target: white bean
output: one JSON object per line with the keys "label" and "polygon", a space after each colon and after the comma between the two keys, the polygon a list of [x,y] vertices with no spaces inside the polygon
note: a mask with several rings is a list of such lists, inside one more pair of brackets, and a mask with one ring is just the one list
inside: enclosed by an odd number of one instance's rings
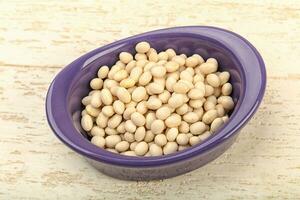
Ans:
{"label": "white bean", "polygon": [[165,135],[163,134],[159,134],[155,136],[154,140],[155,144],[157,144],[159,146],[163,146],[167,143],[167,139]]}
{"label": "white bean", "polygon": [[161,94],[164,90],[164,86],[161,85],[157,83],[152,82],[154,83],[150,83],[148,86],[149,90],[150,93],[151,91],[151,94]]}
{"label": "white bean", "polygon": [[204,113],[203,118],[202,116],[202,121],[206,124],[210,124],[214,119],[218,117],[218,113],[215,109],[211,109],[213,110],[210,110]]}
{"label": "white bean", "polygon": [[105,140],[106,147],[110,148],[114,148],[117,143],[121,142],[121,137],[118,135],[110,135],[106,137]]}
{"label": "white bean", "polygon": [[135,147],[134,151],[136,155],[141,156],[145,155],[147,153],[148,149],[148,144],[146,142],[142,141],[143,142],[139,142]]}
{"label": "white bean", "polygon": [[182,133],[178,134],[178,135],[176,139],[176,142],[180,145],[184,145],[188,144],[189,140],[188,136],[186,134]]}
{"label": "white bean", "polygon": [[212,86],[213,87],[219,87],[220,85],[220,81],[219,77],[215,74],[208,74],[206,78],[208,84]]}
{"label": "white bean", "polygon": [[152,144],[149,149],[150,154],[153,156],[159,156],[163,154],[163,150],[162,150],[161,146],[160,146],[156,144]]}
{"label": "white bean", "polygon": [[101,111],[106,117],[111,117],[114,113],[114,111],[113,106],[104,106]]}
{"label": "white bean", "polygon": [[119,56],[120,61],[121,61],[126,64],[133,60],[133,57],[130,53],[126,52],[121,52]]}
{"label": "white bean", "polygon": [[125,88],[121,87],[119,87],[117,91],[117,95],[118,99],[122,101],[124,103],[129,103],[131,100],[131,96],[129,92]]}
{"label": "white bean", "polygon": [[232,85],[230,83],[226,83],[222,86],[221,93],[222,91],[222,95],[227,96],[231,94],[232,90]]}
{"label": "white bean", "polygon": [[202,122],[196,122],[190,125],[190,132],[194,135],[199,135],[203,133],[206,129],[206,125]]}
{"label": "white bean", "polygon": [[110,90],[105,88],[101,90],[101,100],[104,105],[111,105],[113,101],[112,95],[110,91],[108,91]]}
{"label": "white bean", "polygon": [[132,94],[132,100],[136,102],[139,102],[143,100],[147,94],[146,89],[143,87],[139,87],[135,88]]}
{"label": "white bean", "polygon": [[199,120],[199,119],[198,115],[194,112],[189,112],[184,115],[183,116],[183,120],[189,123],[194,123]]}
{"label": "white bean", "polygon": [[171,128],[166,131],[166,136],[167,140],[171,142],[176,140],[178,133],[178,129],[176,128]]}
{"label": "white bean", "polygon": [[218,98],[217,102],[222,105],[225,110],[232,110],[234,106],[234,103],[232,97],[228,96],[222,96]]}
{"label": "white bean", "polygon": [[91,143],[99,147],[104,148],[106,141],[103,137],[104,136],[97,135],[95,136],[93,136],[91,140]]}
{"label": "white bean", "polygon": [[156,77],[161,78],[165,76],[166,72],[166,68],[162,66],[156,65],[158,66],[153,66],[150,70],[153,77]]}
{"label": "white bean", "polygon": [[109,67],[107,66],[103,66],[101,67],[100,67],[97,74],[99,78],[103,79],[107,77],[109,71]]}
{"label": "white bean", "polygon": [[218,118],[214,119],[215,120],[211,123],[210,130],[212,132],[216,132],[218,129],[224,122],[222,118]]}
{"label": "white bean", "polygon": [[114,101],[113,106],[114,111],[118,114],[121,115],[123,114],[125,110],[125,106],[123,102],[119,100],[115,100],[117,101]]}
{"label": "white bean", "polygon": [[175,142],[169,142],[163,147],[163,151],[164,155],[168,155],[169,154],[174,153],[176,152],[178,148],[178,144]]}
{"label": "white bean", "polygon": [[96,119],[96,123],[100,128],[104,128],[107,127],[108,117],[106,117],[103,113],[99,113],[98,117]]}
{"label": "white bean", "polygon": [[116,114],[108,120],[108,127],[115,129],[120,124],[122,120],[122,116],[118,114]]}
{"label": "white bean", "polygon": [[163,120],[167,119],[170,115],[171,114],[171,110],[166,106],[164,106],[160,108],[156,111],[156,118],[159,119]]}
{"label": "white bean", "polygon": [[125,123],[125,129],[127,132],[134,133],[136,130],[136,126],[131,120],[127,120]]}
{"label": "white bean", "polygon": [[146,121],[144,116],[138,112],[135,112],[131,114],[131,121],[137,126],[143,126],[145,124],[145,120]]}
{"label": "white bean", "polygon": [[170,115],[165,121],[166,126],[170,128],[178,127],[180,125],[181,121],[181,116],[175,113],[174,113]]}
{"label": "white bean", "polygon": [[153,134],[159,134],[163,132],[165,128],[165,123],[161,120],[157,120],[159,119],[155,120],[154,120],[151,125],[151,130]]}
{"label": "white bean", "polygon": [[86,131],[90,131],[93,127],[93,120],[91,116],[87,114],[88,115],[84,115],[81,119],[81,124],[82,128]]}

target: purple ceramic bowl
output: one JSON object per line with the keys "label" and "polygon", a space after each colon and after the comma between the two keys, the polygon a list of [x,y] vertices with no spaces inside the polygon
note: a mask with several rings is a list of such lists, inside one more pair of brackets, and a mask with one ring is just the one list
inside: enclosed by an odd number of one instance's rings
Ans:
{"label": "purple ceramic bowl", "polygon": [[[46,102],[46,110],[48,122],[56,136],[69,147],[86,158],[89,162],[103,173],[116,178],[131,180],[145,180],[166,178],[176,176],[198,168],[220,156],[234,141],[238,133],[256,111],[263,97],[266,84],[266,73],[264,63],[259,53],[247,40],[232,32],[219,28],[203,26],[188,26],[171,28],[153,31],[126,38],[94,50],[82,56],[64,68],[54,79],[48,91]],[[192,54],[197,53],[206,59],[214,56],[220,63],[220,70],[228,70],[232,76],[230,80],[233,86],[233,96],[236,106],[230,117],[229,121],[212,136],[202,143],[182,151],[165,156],[147,157],[132,157],[112,153],[95,146],[86,138],[86,133],[80,128],[81,99],[89,93],[89,82],[95,75],[102,64],[110,66],[117,60],[119,52],[128,51],[134,54],[134,45],[141,41],[147,41],[158,51],[172,48],[178,53]]]}

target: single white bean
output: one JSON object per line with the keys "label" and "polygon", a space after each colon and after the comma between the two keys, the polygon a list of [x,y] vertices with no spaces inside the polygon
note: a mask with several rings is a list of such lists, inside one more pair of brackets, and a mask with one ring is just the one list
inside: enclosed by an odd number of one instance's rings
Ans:
{"label": "single white bean", "polygon": [[178,128],[179,132],[182,133],[188,133],[190,131],[190,127],[188,123],[184,121],[181,121],[181,123]]}
{"label": "single white bean", "polygon": [[128,78],[121,80],[120,85],[120,86],[126,88],[130,88],[134,86],[136,82],[134,79],[130,78]]}
{"label": "single white bean", "polygon": [[147,108],[152,110],[156,110],[161,107],[162,103],[160,99],[155,96],[152,96],[148,99],[147,104]]}
{"label": "single white bean", "polygon": [[114,148],[117,143],[121,142],[121,137],[118,135],[110,135],[106,137],[105,140],[106,147],[110,148]]}
{"label": "single white bean", "polygon": [[176,113],[180,115],[183,115],[188,112],[189,106],[186,104],[181,105],[180,107],[176,108]]}
{"label": "single white bean", "polygon": [[215,120],[211,123],[210,130],[212,132],[216,132],[218,129],[224,122],[222,118],[218,118],[214,119]]}
{"label": "single white bean", "polygon": [[233,109],[234,105],[234,104],[233,100],[231,96],[222,96],[218,98],[217,102],[222,105],[224,109],[229,111]]}
{"label": "single white bean", "polygon": [[168,155],[169,154],[174,153],[176,152],[178,148],[178,144],[175,142],[169,142],[163,147],[163,151],[164,155]]}
{"label": "single white bean", "polygon": [[165,76],[166,72],[166,68],[162,66],[156,65],[158,66],[153,66],[150,70],[151,73],[153,77],[156,77],[161,78]]}
{"label": "single white bean", "polygon": [[139,142],[135,147],[134,151],[136,155],[141,156],[145,155],[147,153],[148,149],[149,148],[147,143],[143,141],[141,142]]}
{"label": "single white bean", "polygon": [[198,115],[194,112],[189,112],[184,115],[183,116],[183,120],[189,123],[194,123],[198,121],[199,119]]}
{"label": "single white bean", "polygon": [[108,121],[108,127],[113,128],[113,129],[117,128],[119,124],[120,124],[122,120],[122,116],[118,114],[115,114],[115,115],[111,117]]}
{"label": "single white bean", "polygon": [[108,127],[107,127],[103,130],[105,130],[106,135],[115,135],[119,134],[116,130],[116,129]]}
{"label": "single white bean", "polygon": [[135,50],[139,53],[146,53],[148,52],[150,48],[150,44],[148,42],[142,41],[143,42],[139,42],[135,47]]}
{"label": "single white bean", "polygon": [[100,111],[100,109],[99,108],[95,108],[91,105],[87,105],[85,108],[85,109],[89,115],[91,115],[93,117],[97,117],[99,115]]}
{"label": "single white bean", "polygon": [[152,82],[154,83],[150,83],[148,86],[149,90],[151,93],[152,94],[161,94],[164,90],[164,86],[161,85],[157,83]]}
{"label": "single white bean", "polygon": [[213,87],[219,87],[220,85],[220,81],[219,77],[215,74],[208,74],[206,78],[208,84],[212,86]]}
{"label": "single white bean", "polygon": [[139,82],[139,85],[144,86],[148,84],[151,80],[152,79],[152,75],[151,72],[147,71],[146,71],[140,76],[139,80],[138,84]]}
{"label": "single white bean", "polygon": [[104,138],[102,136],[98,135],[94,136],[93,136],[91,140],[91,143],[99,147],[104,148],[106,142]]}
{"label": "single white bean", "polygon": [[206,124],[210,124],[214,119],[218,117],[218,113],[215,109],[211,109],[213,110],[210,110],[204,113],[203,118],[202,116],[202,121]]}
{"label": "single white bean", "polygon": [[135,135],[132,133],[127,132],[125,133],[124,134],[124,138],[126,141],[131,143],[135,141]]}
{"label": "single white bean", "polygon": [[121,87],[119,87],[117,91],[117,95],[118,99],[122,101],[124,103],[129,103],[131,100],[131,96],[129,92],[125,88]]}
{"label": "single white bean", "polygon": [[184,100],[184,99],[182,95],[181,94],[173,93],[171,97],[169,98],[168,103],[171,108],[177,108],[181,106],[182,104],[183,106]]}
{"label": "single white bean", "polygon": [[163,132],[165,128],[165,123],[161,120],[157,119],[153,121],[151,125],[151,130],[153,134],[159,134]]}
{"label": "single white bean", "polygon": [[201,73],[206,75],[209,74],[216,72],[218,68],[218,66],[213,63],[207,62],[203,63],[202,63],[199,68],[200,68]]}
{"label": "single white bean", "polygon": [[143,126],[145,124],[145,120],[146,121],[144,116],[138,112],[135,112],[131,114],[131,121],[137,126]]}
{"label": "single white bean", "polygon": [[119,152],[124,152],[128,150],[129,148],[129,143],[126,141],[122,141],[118,143],[117,143],[115,147],[115,149]]}
{"label": "single white bean", "polygon": [[170,115],[165,121],[166,126],[170,128],[178,127],[181,123],[181,116],[175,113],[174,113]]}
{"label": "single white bean", "polygon": [[106,136],[105,135],[104,129],[97,126],[93,126],[93,127],[90,132],[91,132],[91,135],[94,136],[98,135],[102,137]]}
{"label": "single white bean", "polygon": [[131,120],[127,120],[125,123],[125,129],[127,132],[134,133],[136,130],[136,126]]}
{"label": "single white bean", "polygon": [[148,130],[145,135],[144,140],[144,141],[149,143],[152,142],[155,136],[150,130]]}
{"label": "single white bean", "polygon": [[166,63],[165,66],[167,72],[174,72],[178,70],[179,68],[179,64],[178,63],[173,61],[170,61]]}
{"label": "single white bean", "polygon": [[96,78],[92,79],[90,83],[90,87],[95,90],[98,90],[102,88],[103,86],[103,80],[99,78]]}
{"label": "single white bean", "polygon": [[136,107],[136,111],[142,114],[145,114],[148,110],[147,106],[147,102],[146,101],[142,101],[138,103]]}
{"label": "single white bean", "polygon": [[132,100],[136,102],[139,102],[143,100],[147,94],[146,89],[143,87],[139,87],[135,88],[132,94]]}
{"label": "single white bean", "polygon": [[100,113],[99,113],[98,117],[96,119],[96,123],[100,128],[104,128],[107,127],[108,117],[106,117],[102,112]]}
{"label": "single white bean", "polygon": [[185,145],[188,144],[189,140],[189,138],[186,134],[182,133],[178,134],[178,135],[176,139],[177,144],[181,145]]}
{"label": "single white bean", "polygon": [[160,146],[156,144],[152,144],[149,149],[150,154],[153,156],[159,156],[163,154],[163,150],[162,150],[161,146]]}
{"label": "single white bean", "polygon": [[199,137],[197,136],[193,136],[189,138],[189,143],[192,147],[193,146],[197,144],[201,141]]}
{"label": "single white bean", "polygon": [[166,106],[164,106],[160,108],[156,111],[156,118],[159,119],[163,120],[167,119],[170,115],[171,114],[171,110]]}
{"label": "single white bean", "polygon": [[222,85],[228,82],[230,78],[230,73],[226,71],[222,72],[218,75],[220,80],[220,85]]}
{"label": "single white bean", "polygon": [[167,143],[167,139],[165,135],[163,134],[159,134],[155,136],[154,140],[155,144],[157,144],[159,146],[163,146]]}
{"label": "single white bean", "polygon": [[185,66],[190,67],[194,67],[199,64],[199,61],[197,57],[195,56],[192,56],[188,57],[185,61]]}
{"label": "single white bean", "polygon": [[171,128],[166,131],[166,136],[167,140],[171,142],[176,140],[178,133],[178,129],[176,128]]}
{"label": "single white bean", "polygon": [[115,112],[116,113],[120,115],[122,115],[123,114],[125,110],[125,106],[123,102],[119,100],[115,100],[117,101],[114,101],[113,106],[113,108]]}
{"label": "single white bean", "polygon": [[103,79],[107,77],[109,71],[109,67],[107,66],[103,66],[101,67],[100,67],[97,74],[99,78]]}
{"label": "single white bean", "polygon": [[166,84],[166,88],[169,92],[173,92],[174,91],[173,88],[174,84],[178,81],[173,77],[169,77],[168,79],[167,77]]}
{"label": "single white bean", "polygon": [[190,132],[194,135],[199,135],[203,133],[206,129],[206,127],[205,123],[201,122],[196,122],[190,125]]}
{"label": "single white bean", "polygon": [[229,96],[231,94],[232,90],[232,85],[230,83],[226,83],[222,86],[221,93],[222,91],[222,95],[227,96]]}
{"label": "single white bean", "polygon": [[130,53],[126,52],[121,52],[119,56],[120,61],[121,61],[126,64],[133,60],[133,57]]}
{"label": "single white bean", "polygon": [[114,113],[114,111],[113,106],[104,106],[101,111],[106,117],[111,117]]}
{"label": "single white bean", "polygon": [[90,131],[93,127],[93,120],[91,116],[87,114],[88,115],[84,115],[81,119],[81,124],[82,128],[86,131]]}
{"label": "single white bean", "polygon": [[111,105],[113,101],[112,95],[110,91],[108,91],[110,90],[105,88],[101,90],[101,100],[104,105]]}

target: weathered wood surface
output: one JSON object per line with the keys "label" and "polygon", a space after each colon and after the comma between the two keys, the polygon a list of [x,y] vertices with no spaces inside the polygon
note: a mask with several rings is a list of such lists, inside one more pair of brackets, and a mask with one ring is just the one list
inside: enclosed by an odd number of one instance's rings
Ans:
{"label": "weathered wood surface", "polygon": [[[0,2],[0,199],[72,199],[152,199],[156,198],[163,199],[300,199],[300,55],[300,1],[254,1],[250,0],[240,1],[227,1],[223,0],[213,1],[192,1],[188,3],[173,1],[109,1],[31,1],[4,1]],[[266,63],[268,75],[268,84],[264,100],[258,112],[248,125],[243,129],[236,143],[221,157],[202,168],[181,176],[165,180],[145,182],[129,182],[113,179],[99,173],[82,158],[61,143],[52,133],[46,121],[44,106],[46,91],[52,79],[64,66],[82,54],[97,47],[131,35],[155,29],[180,25],[210,25],[222,27],[239,33],[251,41],[261,53]]]}

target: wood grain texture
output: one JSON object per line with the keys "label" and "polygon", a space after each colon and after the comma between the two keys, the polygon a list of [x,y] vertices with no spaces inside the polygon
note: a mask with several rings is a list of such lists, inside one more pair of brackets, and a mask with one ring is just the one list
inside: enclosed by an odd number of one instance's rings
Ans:
{"label": "wood grain texture", "polygon": [[[300,1],[285,1],[275,0],[258,1],[247,0],[241,1],[211,0],[186,2],[182,1],[108,1],[0,1],[0,154],[0,199],[155,199],[296,199],[300,199],[300,58]],[[98,172],[81,157],[62,144],[52,133],[46,121],[44,106],[46,91],[52,79],[64,66],[82,54],[97,47],[131,35],[155,29],[182,25],[209,25],[223,27],[241,34],[255,45],[264,58],[269,76],[265,98],[258,112],[250,122],[242,131],[236,143],[223,155],[211,163],[190,173],[166,180],[145,182],[130,182],[113,179]]]}

